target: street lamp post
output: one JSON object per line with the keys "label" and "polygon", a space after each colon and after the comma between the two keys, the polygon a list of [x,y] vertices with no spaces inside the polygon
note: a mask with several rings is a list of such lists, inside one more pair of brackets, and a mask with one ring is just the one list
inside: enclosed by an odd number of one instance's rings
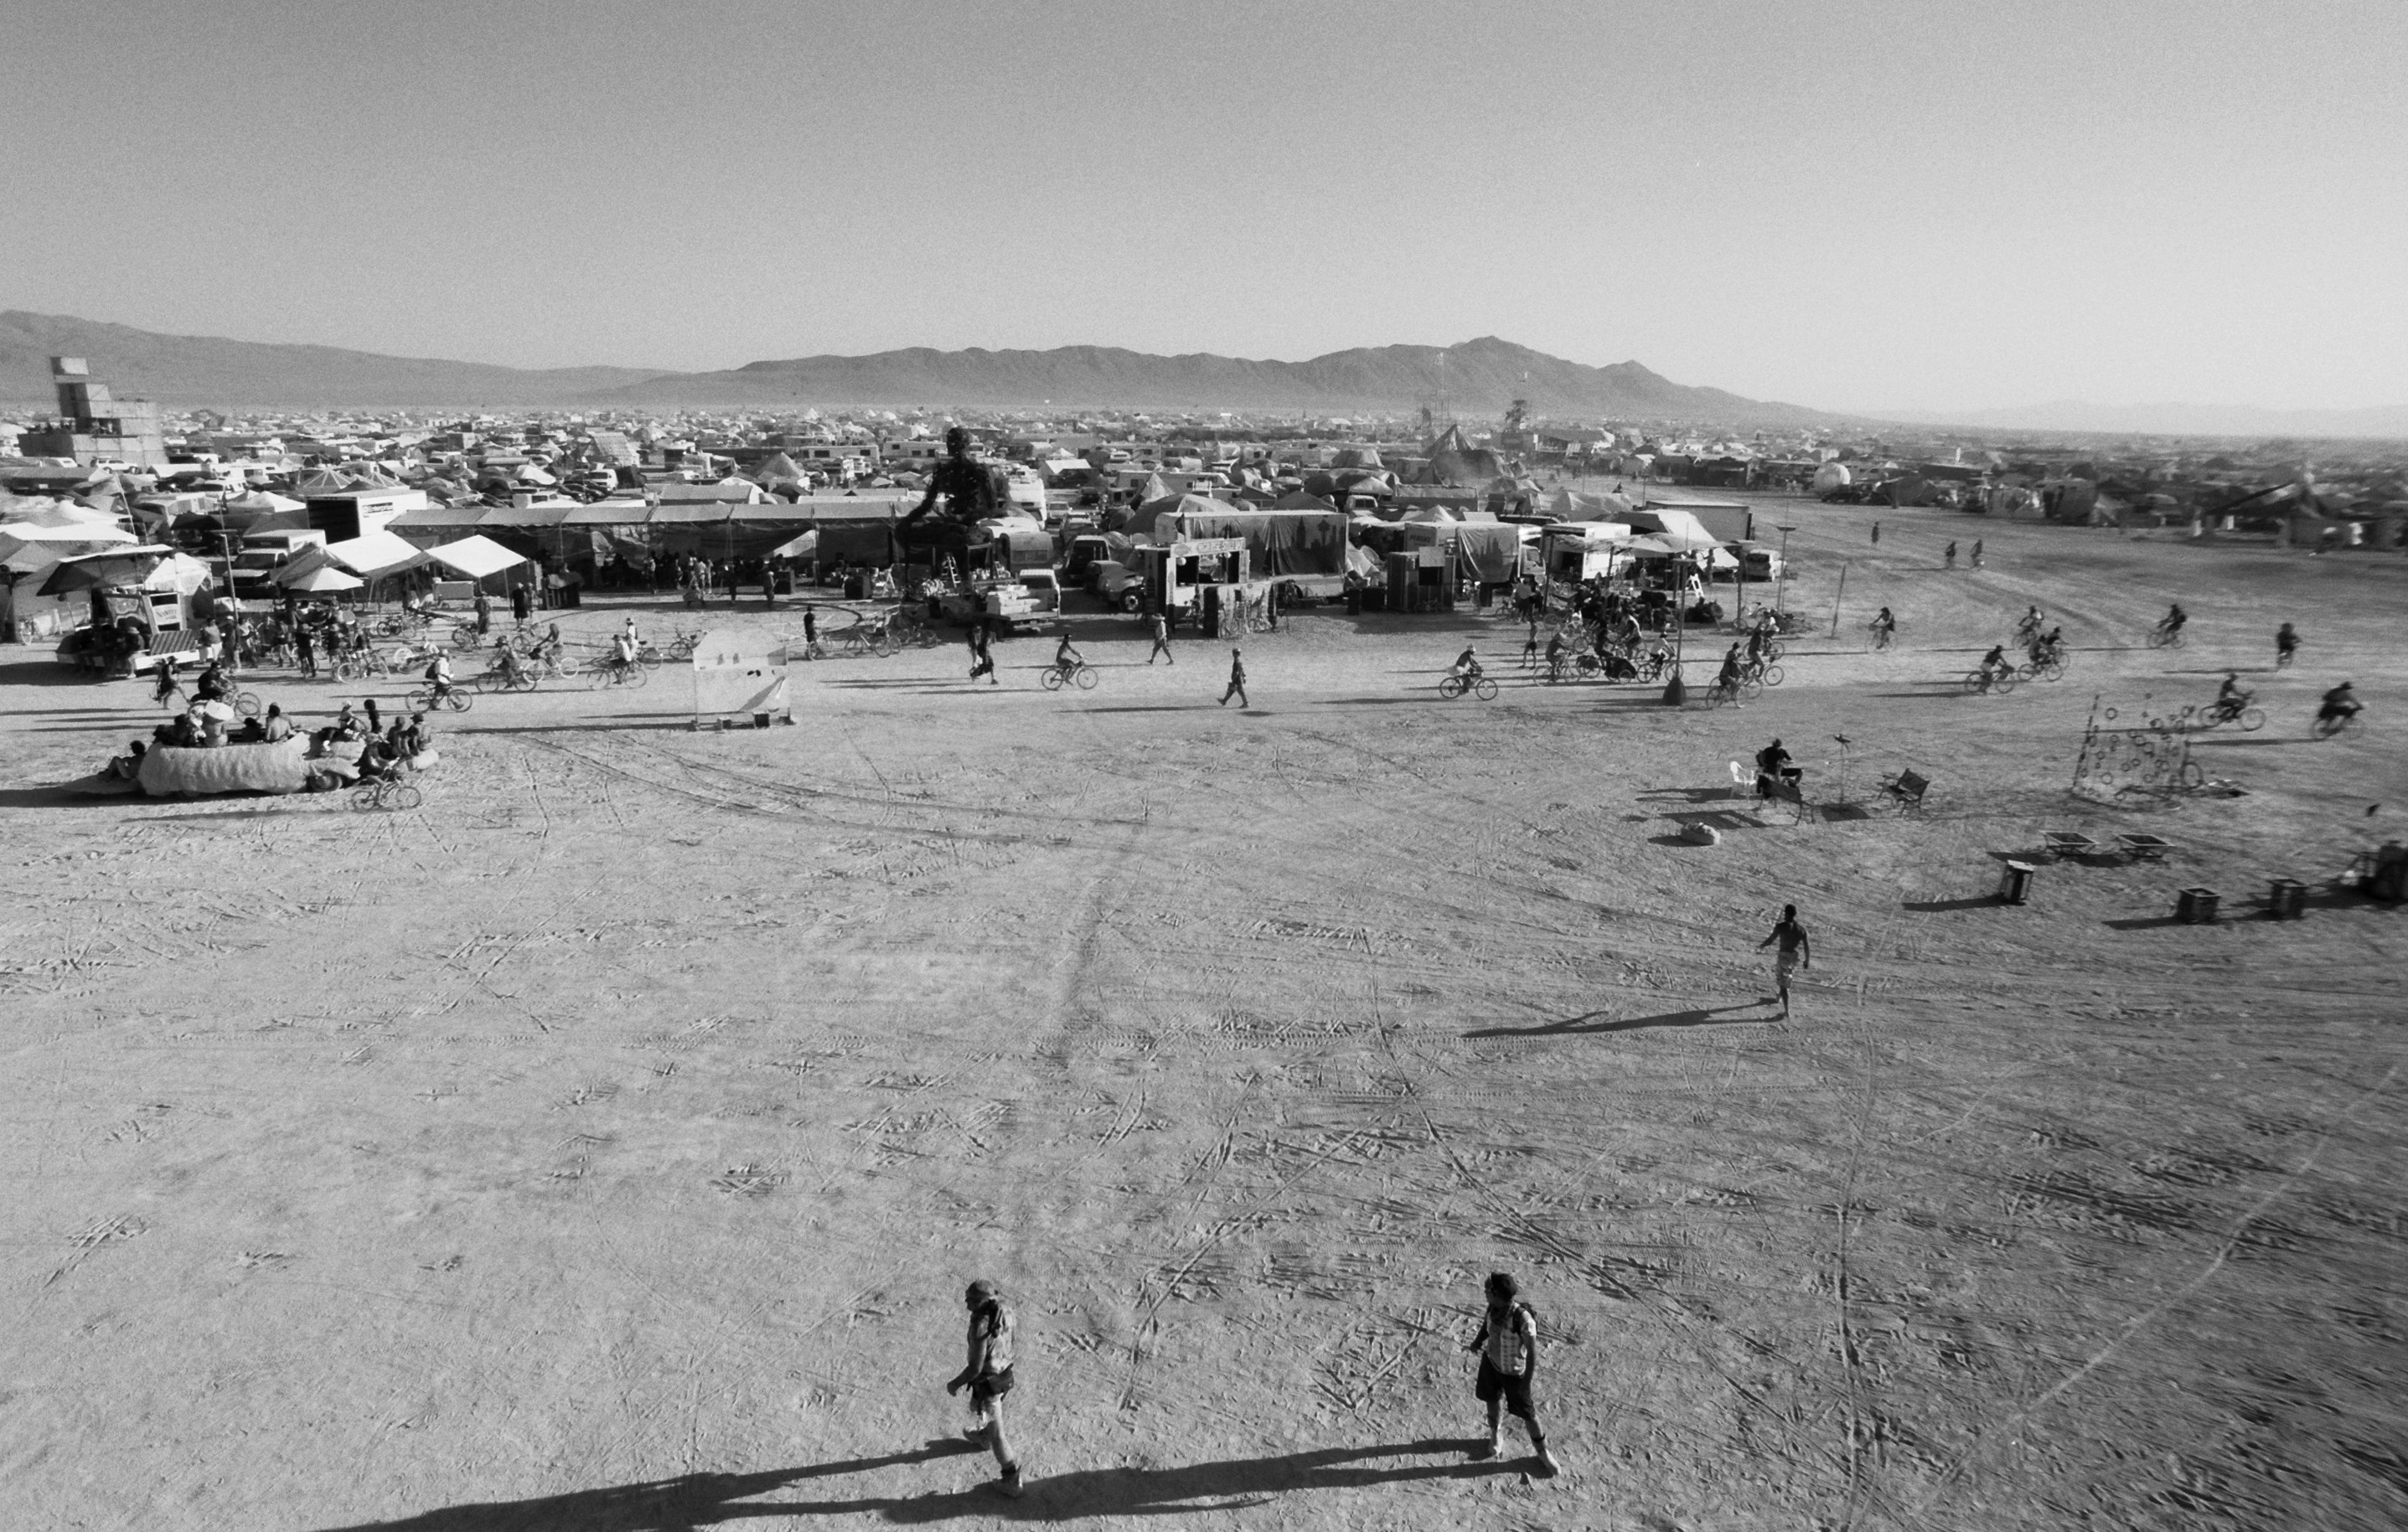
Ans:
{"label": "street lamp post", "polygon": [[1785,609],[1784,603],[1786,563],[1786,538],[1795,528],[1793,524],[1779,524],[1777,528],[1782,535],[1780,549],[1781,566],[1776,578],[1776,609]]}

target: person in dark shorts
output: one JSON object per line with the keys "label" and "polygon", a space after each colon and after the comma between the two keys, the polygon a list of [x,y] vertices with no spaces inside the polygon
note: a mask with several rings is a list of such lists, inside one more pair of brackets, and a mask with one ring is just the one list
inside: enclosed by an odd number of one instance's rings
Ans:
{"label": "person in dark shorts", "polygon": [[1013,1323],[996,1284],[982,1278],[970,1283],[966,1293],[968,1320],[967,1366],[945,1385],[950,1396],[968,1386],[973,1424],[962,1432],[966,1441],[991,1449],[1001,1470],[997,1487],[1008,1496],[1018,1497],[1024,1493],[1020,1467],[1005,1435],[1002,1398],[1013,1387]]}
{"label": "person in dark shorts", "polygon": [[1220,702],[1224,707],[1233,695],[1240,702],[1241,709],[1251,707],[1245,689],[1246,675],[1240,651],[1233,649],[1231,669],[1227,686]]}
{"label": "person in dark shorts", "polygon": [[1782,918],[1759,946],[1759,950],[1777,941],[1780,945],[1774,960],[1774,976],[1783,1016],[1786,1019],[1790,1010],[1790,982],[1792,974],[1801,962],[1811,971],[1811,943],[1806,930],[1798,919],[1797,906],[1784,905]]}
{"label": "person in dark shorts", "polygon": [[1506,1272],[1493,1272],[1485,1281],[1486,1310],[1481,1329],[1465,1349],[1480,1354],[1474,1395],[1485,1406],[1488,1435],[1480,1455],[1493,1457],[1502,1453],[1502,1412],[1509,1411],[1522,1420],[1541,1470],[1551,1476],[1560,1471],[1536,1417],[1530,1388],[1538,1353],[1535,1313],[1527,1304],[1519,1300],[1517,1281]]}

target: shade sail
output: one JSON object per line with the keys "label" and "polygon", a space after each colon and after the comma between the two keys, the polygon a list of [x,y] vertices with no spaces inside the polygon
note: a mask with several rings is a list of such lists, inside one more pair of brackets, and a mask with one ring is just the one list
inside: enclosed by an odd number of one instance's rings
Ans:
{"label": "shade sail", "polygon": [[427,550],[427,557],[467,579],[481,580],[529,561],[521,555],[481,536],[471,537]]}
{"label": "shade sail", "polygon": [[326,546],[322,551],[324,558],[357,575],[372,578],[413,567],[426,561],[423,552],[389,531],[379,531]]}
{"label": "shade sail", "polygon": [[362,579],[346,573],[330,564],[322,563],[294,575],[289,568],[279,573],[276,582],[284,589],[306,594],[318,594],[359,589],[366,583]]}

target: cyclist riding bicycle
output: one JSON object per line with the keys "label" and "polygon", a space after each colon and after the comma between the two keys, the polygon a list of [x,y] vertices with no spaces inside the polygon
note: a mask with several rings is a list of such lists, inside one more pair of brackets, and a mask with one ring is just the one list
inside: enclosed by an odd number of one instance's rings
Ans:
{"label": "cyclist riding bicycle", "polygon": [[1068,678],[1086,664],[1066,632],[1059,640],[1053,665]]}
{"label": "cyclist riding bicycle", "polygon": [[423,672],[424,679],[429,682],[433,700],[440,703],[453,689],[453,678],[449,653],[438,651]]}
{"label": "cyclist riding bicycle", "polygon": [[507,682],[515,683],[524,678],[525,670],[519,655],[510,646],[507,637],[497,637],[494,643],[497,667],[501,670]]}
{"label": "cyclist riding bicycle", "polygon": [[2042,630],[2043,620],[2038,608],[2036,604],[2028,607],[2027,611],[2017,623],[2014,632],[2017,638],[2028,644],[2039,637]]}
{"label": "cyclist riding bicycle", "polygon": [[2170,605],[2168,613],[2158,625],[2171,637],[2179,635],[2186,623],[2187,615],[2177,602]]}
{"label": "cyclist riding bicycle", "polygon": [[1468,680],[1477,680],[1484,672],[1476,657],[1473,647],[1468,645],[1450,666],[1450,675]]}
{"label": "cyclist riding bicycle", "polygon": [[1565,667],[1568,650],[1561,634],[1557,633],[1551,637],[1545,651],[1545,662],[1551,675],[1560,675]]}
{"label": "cyclist riding bicycle", "polygon": [[2064,644],[2060,626],[2052,628],[2034,639],[2031,650],[2031,658],[2036,663],[2046,663],[2056,660],[2062,655]]}
{"label": "cyclist riding bicycle", "polygon": [[2353,683],[2346,680],[2324,694],[2318,714],[2319,720],[2353,718],[2362,709],[2362,705],[2354,695]]}
{"label": "cyclist riding bicycle", "polygon": [[1978,667],[1985,691],[1998,680],[2013,672],[2013,666],[2004,657],[2003,645],[1994,646],[1983,658]]}
{"label": "cyclist riding bicycle", "polygon": [[2237,713],[2251,701],[2254,694],[2240,684],[2237,672],[2229,671],[2221,684],[2214,705],[2216,712],[2228,714]]}
{"label": "cyclist riding bicycle", "polygon": [[1875,635],[1877,642],[1885,645],[1894,638],[1897,626],[1897,622],[1889,608],[1884,606],[1869,626]]}
{"label": "cyclist riding bicycle", "polygon": [[1716,678],[1715,688],[1729,693],[1736,694],[1742,682],[1743,668],[1740,653],[1740,645],[1734,641],[1724,657]]}

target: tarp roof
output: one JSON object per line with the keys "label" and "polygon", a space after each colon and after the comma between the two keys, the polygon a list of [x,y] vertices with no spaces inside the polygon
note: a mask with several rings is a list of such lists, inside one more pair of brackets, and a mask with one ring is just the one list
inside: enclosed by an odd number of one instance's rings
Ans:
{"label": "tarp roof", "polygon": [[528,562],[524,557],[480,536],[472,536],[425,551],[428,558],[469,579],[481,579]]}
{"label": "tarp roof", "polygon": [[573,503],[553,503],[539,506],[494,508],[487,510],[473,524],[480,526],[524,528],[561,525],[570,513],[581,508]]}
{"label": "tarp roof", "polygon": [[466,529],[479,524],[489,507],[471,501],[458,506],[434,507],[404,512],[387,524],[391,527],[424,530]]}
{"label": "tarp roof", "polygon": [[319,551],[321,558],[315,562],[330,561],[353,573],[366,577],[392,573],[425,563],[424,553],[387,529],[367,533],[359,537],[331,544]]}

